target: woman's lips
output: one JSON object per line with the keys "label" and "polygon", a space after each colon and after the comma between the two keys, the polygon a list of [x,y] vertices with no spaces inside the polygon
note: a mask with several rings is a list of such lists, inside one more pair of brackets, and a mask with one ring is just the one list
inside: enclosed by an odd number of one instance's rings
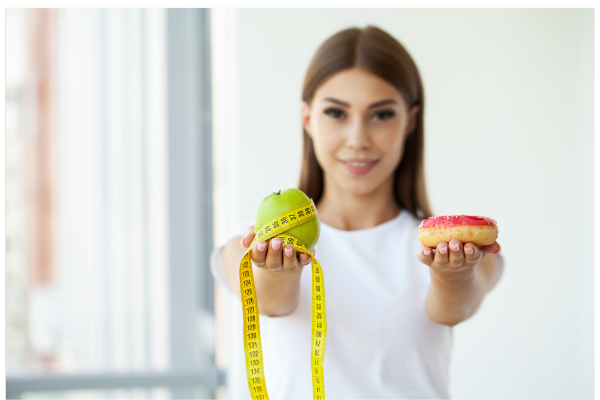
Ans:
{"label": "woman's lips", "polygon": [[348,171],[355,175],[363,175],[369,172],[377,164],[378,160],[374,162],[363,166],[354,166],[348,163],[341,161],[340,161]]}

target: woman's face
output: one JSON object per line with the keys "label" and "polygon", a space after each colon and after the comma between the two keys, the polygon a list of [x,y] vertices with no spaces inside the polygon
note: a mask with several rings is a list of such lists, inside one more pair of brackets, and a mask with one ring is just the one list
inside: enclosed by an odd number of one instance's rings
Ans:
{"label": "woman's face", "polygon": [[[418,106],[413,107],[410,111],[398,90],[388,82],[371,73],[358,69],[351,69],[337,73],[318,88],[310,106],[304,101],[302,105],[303,125],[313,142],[317,160],[324,170],[328,184],[334,184],[344,191],[357,195],[371,193],[385,184],[393,184],[393,173],[400,161],[407,135],[414,129]],[[359,164],[348,164],[352,158],[359,158]],[[364,165],[360,161],[368,163]]]}

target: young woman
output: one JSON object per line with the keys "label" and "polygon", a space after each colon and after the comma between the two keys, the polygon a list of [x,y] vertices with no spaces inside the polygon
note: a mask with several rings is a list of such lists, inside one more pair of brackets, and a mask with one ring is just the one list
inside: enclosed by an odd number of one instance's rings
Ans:
{"label": "young woman", "polygon": [[[403,46],[387,33],[375,27],[345,29],[325,41],[317,51],[306,74],[302,105],[304,152],[299,188],[314,200],[321,223],[321,236],[313,252],[323,267],[328,328],[324,367],[326,398],[448,398],[448,374],[453,326],[471,317],[500,277],[501,262],[498,243],[483,247],[454,240],[431,249],[420,245],[417,235],[420,220],[431,216],[425,189],[423,169],[424,102],[422,82],[417,67]],[[310,257],[296,252],[292,245],[283,246],[278,237],[268,244],[261,240],[251,251],[259,308],[266,382],[271,398],[312,398],[312,382],[310,373],[311,283]],[[240,298],[238,271],[241,259],[254,237],[254,227],[246,225],[247,230],[212,252],[211,268],[217,280]],[[447,171],[450,180],[454,171]]]}

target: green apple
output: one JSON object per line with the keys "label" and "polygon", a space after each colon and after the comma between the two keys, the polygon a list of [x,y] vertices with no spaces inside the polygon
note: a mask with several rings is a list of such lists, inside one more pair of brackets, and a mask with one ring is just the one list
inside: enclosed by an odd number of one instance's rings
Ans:
{"label": "green apple", "polygon": [[[255,233],[267,222],[278,215],[297,206],[310,201],[307,195],[299,189],[291,188],[286,190],[275,192],[264,198],[259,205],[255,217]],[[311,250],[315,247],[320,235],[320,221],[318,216],[308,222],[292,228],[286,231],[288,233],[296,237],[301,240],[307,249]]]}

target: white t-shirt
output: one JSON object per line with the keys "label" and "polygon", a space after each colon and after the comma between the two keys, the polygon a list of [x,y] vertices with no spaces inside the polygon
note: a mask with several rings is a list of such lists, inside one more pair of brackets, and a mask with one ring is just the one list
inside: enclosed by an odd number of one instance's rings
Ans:
{"label": "white t-shirt", "polygon": [[[382,398],[448,398],[450,352],[452,345],[452,328],[429,320],[424,310],[424,303],[431,280],[429,268],[418,261],[416,254],[420,246],[417,233],[420,220],[403,209],[394,219],[372,228],[352,231],[342,231],[322,222],[320,238],[316,246],[316,256],[322,267],[325,284],[326,315],[328,328],[324,363],[325,397],[329,399]],[[270,399],[312,399],[311,360],[311,267],[306,265],[302,271],[299,307],[289,316],[272,318],[261,315],[260,320],[265,378]],[[232,293],[233,307],[239,309],[229,333],[231,346],[229,382],[230,396],[250,398],[246,380],[242,332],[242,316],[240,300],[234,296],[225,272],[221,251],[224,245],[234,237],[240,236],[254,221],[247,220],[238,225],[221,245],[213,250],[210,261],[214,278]],[[500,261],[494,284],[499,278],[504,265]]]}

